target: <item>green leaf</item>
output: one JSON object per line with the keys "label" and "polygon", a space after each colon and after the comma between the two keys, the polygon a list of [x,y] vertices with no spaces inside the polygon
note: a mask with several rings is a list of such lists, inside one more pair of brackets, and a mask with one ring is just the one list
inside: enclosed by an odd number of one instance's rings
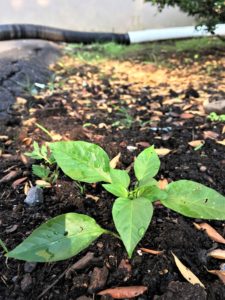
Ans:
{"label": "green leaf", "polygon": [[110,193],[118,197],[125,197],[125,199],[128,195],[128,190],[120,184],[102,184],[103,187]]}
{"label": "green leaf", "polygon": [[8,252],[6,256],[17,259],[34,262],[50,262],[62,260],[69,258],[77,254],[89,245],[102,234],[107,232],[97,224],[94,219],[85,215],[74,213],[67,213],[51,219],[33,231],[34,232],[12,251]]}
{"label": "green leaf", "polygon": [[47,167],[40,165],[34,165],[36,164],[32,165],[32,171],[34,175],[38,176],[38,177],[43,179],[44,178],[48,178],[48,177],[50,173],[49,167],[48,169]]}
{"label": "green leaf", "polygon": [[110,168],[110,172],[111,182],[114,184],[119,184],[123,186],[124,188],[128,188],[128,187],[130,183],[130,178],[128,174],[125,170],[114,169]]}
{"label": "green leaf", "polygon": [[41,155],[39,146],[37,142],[35,141],[34,140],[33,145],[34,150],[31,152],[25,152],[25,155],[34,159],[38,160],[42,160],[43,158],[43,156]]}
{"label": "green leaf", "polygon": [[138,186],[140,187],[145,186],[151,186],[156,185],[158,184],[157,180],[156,180],[150,176],[146,176],[148,177],[145,177],[138,182]]}
{"label": "green leaf", "polygon": [[145,186],[141,187],[138,188],[138,196],[146,198],[152,202],[153,202],[157,200],[165,199],[167,196],[167,192],[161,189],[157,186],[153,185],[149,186]]}
{"label": "green leaf", "polygon": [[184,180],[178,180],[180,181],[173,182],[168,185],[166,189],[167,194],[167,198],[161,200],[162,204],[171,209],[185,216],[195,218],[208,219],[221,220],[225,220],[225,197],[220,194],[214,190],[194,181]]}
{"label": "green leaf", "polygon": [[49,146],[57,163],[64,173],[73,179],[84,182],[91,183],[99,182],[100,181],[111,182],[110,174],[109,173],[110,167],[109,162],[109,158],[106,152],[102,148],[97,145],[90,143],[82,141],[65,141],[61,142],[49,143]]}
{"label": "green leaf", "polygon": [[135,160],[134,165],[134,169],[136,178],[140,181],[146,177],[154,177],[158,172],[160,165],[160,161],[157,154],[154,149],[154,146],[151,146],[140,153]]}
{"label": "green leaf", "polygon": [[153,207],[149,200],[141,197],[131,200],[127,198],[118,198],[114,203],[112,212],[114,221],[116,228],[120,235],[123,242],[128,253],[129,257],[131,257],[134,249],[138,243],[144,235],[148,227],[152,217],[153,211]]}

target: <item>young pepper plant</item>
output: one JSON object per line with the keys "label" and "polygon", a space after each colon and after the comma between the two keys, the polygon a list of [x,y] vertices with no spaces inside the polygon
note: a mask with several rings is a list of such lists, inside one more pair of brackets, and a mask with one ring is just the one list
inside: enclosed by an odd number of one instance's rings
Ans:
{"label": "young pepper plant", "polygon": [[[101,186],[117,197],[113,205],[112,212],[114,224],[130,258],[135,248],[144,235],[150,223],[153,212],[153,202],[160,199],[161,203],[166,207],[171,209],[187,217],[207,219],[225,220],[225,197],[214,190],[194,181],[184,180],[179,180],[168,184],[165,190],[160,190],[154,176],[158,173],[160,165],[160,161],[155,151],[153,146],[146,149],[139,154],[134,162],[134,170],[137,181],[134,189],[129,190],[130,178],[128,174],[125,170],[114,169],[110,167],[110,161],[106,152],[100,147],[94,144],[82,141],[62,141],[48,144],[51,152],[56,162],[65,174],[74,180],[89,183],[104,182]],[[58,261],[72,257],[87,247],[102,234],[115,234],[99,226],[92,217],[72,212],[57,216],[43,224],[38,228],[34,230],[32,234],[13,250],[6,253],[6,256],[27,261],[48,262]]]}

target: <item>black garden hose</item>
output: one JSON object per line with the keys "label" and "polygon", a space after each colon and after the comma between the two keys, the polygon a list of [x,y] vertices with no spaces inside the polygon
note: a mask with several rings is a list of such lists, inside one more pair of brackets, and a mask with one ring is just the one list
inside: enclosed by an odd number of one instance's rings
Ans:
{"label": "black garden hose", "polygon": [[115,42],[121,44],[130,44],[129,36],[127,33],[123,34],[114,33],[98,32],[83,32],[61,29],[45,26],[40,25],[24,24],[7,24],[5,25],[0,25],[0,40],[27,39],[41,39],[59,42],[76,43],[81,43],[86,44],[106,42]]}

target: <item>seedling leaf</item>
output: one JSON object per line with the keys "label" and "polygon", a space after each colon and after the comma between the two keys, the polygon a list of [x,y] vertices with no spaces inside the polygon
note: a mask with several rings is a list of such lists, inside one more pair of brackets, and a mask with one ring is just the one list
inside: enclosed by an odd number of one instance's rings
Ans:
{"label": "seedling leaf", "polygon": [[138,198],[131,200],[127,198],[118,198],[114,203],[112,212],[114,221],[116,228],[119,233],[122,240],[128,253],[129,257],[131,257],[134,249],[138,243],[143,237],[150,223],[152,216],[153,212],[153,208],[151,204],[148,199],[142,198]]}
{"label": "seedling leaf", "polygon": [[167,197],[167,193],[163,190],[162,190],[158,187],[154,185],[150,186],[145,186],[141,187],[138,189],[138,193],[139,197],[143,197],[153,202],[157,200],[165,199]]}
{"label": "seedling leaf", "polygon": [[150,146],[152,147],[147,148],[139,154],[135,160],[134,165],[134,167],[135,175],[139,181],[145,178],[146,177],[154,177],[158,172],[160,165],[160,161],[157,154],[154,149],[154,146]]}
{"label": "seedling leaf", "polygon": [[94,219],[85,215],[74,213],[68,213],[56,217],[49,220],[33,231],[33,233],[14,249],[6,254],[7,257],[33,262],[51,262],[63,260],[71,257],[77,254],[88,246],[102,234],[106,231],[97,224]]}
{"label": "seedling leaf", "polygon": [[36,164],[32,165],[32,170],[33,174],[37,176],[42,179],[44,179],[48,178],[48,177],[50,173],[49,167],[48,169],[47,167],[40,165],[34,165]]}
{"label": "seedling leaf", "polygon": [[130,183],[130,178],[128,174],[125,170],[113,169],[111,167],[110,172],[111,182],[114,184],[119,184],[123,186],[124,188],[128,188],[128,187]]}
{"label": "seedling leaf", "polygon": [[196,218],[208,219],[221,220],[225,220],[225,197],[220,194],[216,191],[201,184],[193,181],[185,180],[178,180],[180,181],[173,182],[168,185],[165,191],[168,193],[167,198],[163,199],[160,199],[163,205],[185,216]]}
{"label": "seedling leaf", "polygon": [[102,186],[110,193],[118,197],[124,197],[124,198],[128,197],[128,193],[127,189],[120,184],[103,184]]}
{"label": "seedling leaf", "polygon": [[57,163],[64,173],[73,179],[76,180],[89,183],[93,183],[101,181],[112,182],[109,173],[110,167],[109,162],[110,164],[109,158],[106,152],[100,147],[98,145],[82,141],[65,141],[59,142],[49,143],[49,146]]}

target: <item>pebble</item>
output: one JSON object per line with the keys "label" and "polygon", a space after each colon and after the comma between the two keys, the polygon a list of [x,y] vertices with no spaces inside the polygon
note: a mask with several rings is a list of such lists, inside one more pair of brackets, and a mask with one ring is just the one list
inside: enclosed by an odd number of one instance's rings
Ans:
{"label": "pebble", "polygon": [[136,150],[137,148],[137,147],[130,145],[128,145],[127,148],[128,151],[132,152]]}
{"label": "pebble", "polygon": [[30,273],[36,268],[37,264],[38,263],[32,262],[25,262],[24,266],[24,270],[26,273]]}
{"label": "pebble", "polygon": [[29,289],[30,291],[30,289],[32,285],[32,278],[30,274],[28,273],[24,275],[20,285],[21,286],[21,290],[24,292],[27,292]]}
{"label": "pebble", "polygon": [[26,198],[25,198],[24,202],[30,206],[34,206],[38,204],[43,203],[43,191],[40,187],[36,186],[32,187],[31,187],[28,193]]}
{"label": "pebble", "polygon": [[199,167],[201,168],[199,168],[201,172],[205,172],[207,169],[207,167],[203,165],[201,166]]}

